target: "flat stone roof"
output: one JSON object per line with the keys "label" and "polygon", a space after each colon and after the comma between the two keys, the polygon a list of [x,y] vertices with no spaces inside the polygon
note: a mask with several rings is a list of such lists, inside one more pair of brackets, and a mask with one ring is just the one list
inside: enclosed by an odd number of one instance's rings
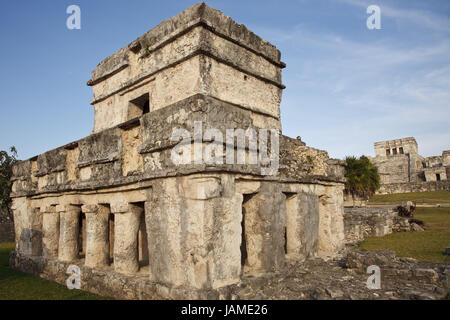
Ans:
{"label": "flat stone roof", "polygon": [[281,55],[280,51],[273,45],[253,33],[243,25],[238,23],[218,10],[210,7],[203,3],[198,3],[188,8],[177,15],[161,23],[125,47],[108,57],[98,64],[96,70],[92,71],[92,78],[86,83],[90,86],[100,82],[128,66],[128,57],[130,50],[136,52],[142,48],[154,51],[170,42],[192,29],[198,26],[202,26],[210,30],[218,35],[247,49],[263,57],[270,62],[283,68],[286,67],[284,63],[280,61]]}

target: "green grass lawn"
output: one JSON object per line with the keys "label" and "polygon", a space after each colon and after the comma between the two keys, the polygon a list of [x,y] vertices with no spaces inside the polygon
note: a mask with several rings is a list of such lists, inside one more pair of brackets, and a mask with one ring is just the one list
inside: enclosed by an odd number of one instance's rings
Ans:
{"label": "green grass lawn", "polygon": [[431,192],[423,192],[403,193],[399,194],[377,195],[373,196],[369,201],[369,204],[380,203],[382,204],[399,203],[410,200],[416,202],[417,204],[430,203],[428,204],[446,203],[450,203],[450,191],[433,191]]}
{"label": "green grass lawn", "polygon": [[443,262],[450,263],[450,256],[444,254],[445,248],[450,247],[450,208],[417,208],[415,212],[414,218],[424,221],[426,230],[422,232],[405,232],[395,233],[382,237],[373,237],[367,238],[359,245],[358,249],[377,250],[381,250],[386,249],[395,251],[397,256],[414,258],[421,261],[438,262]]}
{"label": "green grass lawn", "polygon": [[10,268],[8,267],[9,254],[14,248],[14,243],[0,243],[0,300],[103,300],[108,298],[98,296],[79,290],[70,290],[66,287]]}

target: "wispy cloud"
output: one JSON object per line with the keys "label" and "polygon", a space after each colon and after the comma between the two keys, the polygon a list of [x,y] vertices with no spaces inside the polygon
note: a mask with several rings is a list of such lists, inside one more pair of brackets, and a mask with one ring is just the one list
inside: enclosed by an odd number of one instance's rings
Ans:
{"label": "wispy cloud", "polygon": [[[332,32],[319,32],[315,29],[302,25],[290,30],[279,30],[275,29],[259,30],[269,39],[276,39],[280,45],[286,49],[282,52],[288,65],[284,78],[287,87],[282,104],[283,126],[290,135],[301,135],[313,145],[329,150],[331,155],[340,158],[350,154],[372,154],[372,142],[414,135],[425,146],[421,148],[425,155],[438,154],[444,149],[450,149],[450,139],[445,140],[450,134],[450,58],[450,39],[444,36],[425,42],[419,41],[399,43],[398,38],[388,35],[370,41]],[[409,18],[415,16],[408,10],[396,10],[389,8],[388,12],[392,15],[400,15],[401,11],[409,12]],[[302,127],[294,126],[308,116],[310,121],[302,122]],[[355,0],[344,0],[353,3],[362,3]]]}

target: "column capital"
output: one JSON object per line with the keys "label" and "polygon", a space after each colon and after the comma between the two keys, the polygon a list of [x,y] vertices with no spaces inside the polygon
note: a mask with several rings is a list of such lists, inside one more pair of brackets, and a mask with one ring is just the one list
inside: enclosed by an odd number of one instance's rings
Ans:
{"label": "column capital", "polygon": [[55,213],[57,212],[56,207],[57,206],[48,206],[44,207],[41,207],[40,209],[41,213]]}
{"label": "column capital", "polygon": [[82,212],[85,213],[97,213],[99,208],[98,205],[92,204],[88,204],[86,205],[82,205],[81,208]]}
{"label": "column capital", "polygon": [[55,207],[56,211],[57,212],[65,212],[66,210],[66,205],[58,205]]}
{"label": "column capital", "polygon": [[117,214],[129,212],[130,210],[130,205],[127,203],[112,203],[110,206],[111,213]]}
{"label": "column capital", "polygon": [[80,209],[80,206],[68,204],[64,204],[66,205],[57,205],[56,208],[56,212],[65,212],[69,211],[78,210]]}
{"label": "column capital", "polygon": [[114,214],[119,214],[131,212],[139,213],[144,211],[144,208],[141,206],[131,203],[114,203],[110,205],[110,212]]}

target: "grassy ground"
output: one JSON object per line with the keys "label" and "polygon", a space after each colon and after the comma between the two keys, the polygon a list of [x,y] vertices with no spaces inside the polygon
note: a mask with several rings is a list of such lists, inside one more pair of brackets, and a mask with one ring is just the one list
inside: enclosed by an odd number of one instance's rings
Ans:
{"label": "grassy ground", "polygon": [[399,203],[410,200],[415,202],[418,204],[428,203],[429,204],[446,203],[450,203],[450,191],[434,191],[432,192],[425,192],[403,193],[399,194],[379,195],[375,195],[369,200],[369,204],[380,203],[382,204]]}
{"label": "grassy ground", "polygon": [[78,290],[69,290],[64,286],[9,268],[8,264],[9,254],[14,248],[14,243],[0,243],[0,300],[102,300],[107,298],[102,297]]}
{"label": "grassy ground", "polygon": [[359,245],[359,249],[376,250],[386,249],[395,251],[397,256],[414,258],[421,261],[438,262],[443,262],[450,263],[450,256],[444,254],[444,249],[450,247],[450,208],[417,208],[415,213],[414,218],[424,221],[426,230],[422,232],[407,232],[395,233],[382,237],[373,237],[367,238]]}

